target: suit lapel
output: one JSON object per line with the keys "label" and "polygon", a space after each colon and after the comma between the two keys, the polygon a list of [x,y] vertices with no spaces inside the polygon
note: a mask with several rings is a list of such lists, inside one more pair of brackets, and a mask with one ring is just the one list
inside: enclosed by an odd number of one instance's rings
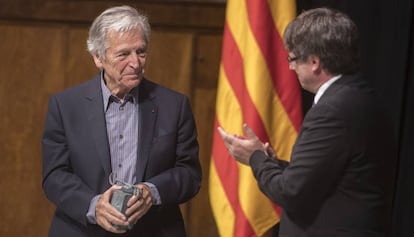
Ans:
{"label": "suit lapel", "polygon": [[152,100],[154,96],[150,92],[149,86],[145,80],[143,80],[140,85],[139,100],[139,117],[138,152],[138,157],[136,165],[136,176],[137,182],[142,182],[144,177],[145,173],[146,166],[149,158],[149,153],[154,135],[154,130],[155,122],[157,115],[157,108]]}
{"label": "suit lapel", "polygon": [[91,134],[92,134],[94,142],[95,147],[98,153],[99,159],[102,166],[105,171],[105,173],[109,175],[111,171],[111,166],[109,145],[108,142],[104,108],[100,83],[100,76],[97,77],[99,78],[95,78],[87,89],[88,89],[86,97],[87,102],[86,107],[86,112]]}

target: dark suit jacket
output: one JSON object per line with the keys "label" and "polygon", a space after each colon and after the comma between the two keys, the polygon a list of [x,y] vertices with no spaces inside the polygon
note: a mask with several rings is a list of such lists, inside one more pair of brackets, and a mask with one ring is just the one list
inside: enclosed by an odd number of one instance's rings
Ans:
{"label": "dark suit jacket", "polygon": [[386,221],[392,198],[393,166],[397,156],[393,130],[382,109],[372,92],[362,81],[360,77],[355,76],[343,76],[328,88],[315,106],[309,110],[304,119],[303,124],[292,152],[290,164],[285,168],[282,162],[267,158],[262,152],[257,151],[252,155],[250,163],[262,191],[284,209],[280,225],[280,237],[300,237],[304,236],[327,237],[350,237],[385,236]]}
{"label": "dark suit jacket", "polygon": [[[121,236],[109,234],[97,225],[87,224],[86,215],[91,200],[94,196],[102,193],[110,187],[108,179],[111,169],[111,164],[100,81],[100,76],[97,77],[82,84],[54,95],[50,98],[42,142],[43,148],[43,188],[46,195],[57,207],[49,232],[49,236],[63,237],[106,236]],[[161,197],[162,205],[152,207],[148,213],[137,223],[133,230],[122,236],[185,236],[183,221],[179,208],[179,204],[187,201],[196,195],[200,187],[201,177],[201,170],[198,158],[198,146],[196,128],[188,99],[183,95],[144,79],[139,86],[139,139],[136,172],[137,182],[150,182],[156,186]]]}

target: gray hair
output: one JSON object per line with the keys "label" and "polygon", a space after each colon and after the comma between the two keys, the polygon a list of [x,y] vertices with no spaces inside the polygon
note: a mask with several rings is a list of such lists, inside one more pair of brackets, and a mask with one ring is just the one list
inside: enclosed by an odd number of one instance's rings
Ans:
{"label": "gray hair", "polygon": [[285,47],[288,51],[293,53],[301,60],[306,60],[308,56],[313,55],[318,56],[324,69],[333,74],[348,74],[357,72],[359,69],[359,40],[357,27],[351,19],[345,14],[335,10],[326,8],[316,8],[302,13],[293,21],[287,27],[284,34]]}
{"label": "gray hair", "polygon": [[87,41],[87,49],[90,54],[99,56],[105,59],[105,53],[108,48],[107,41],[107,37],[109,32],[127,32],[138,29],[142,31],[146,44],[148,44],[150,36],[151,30],[148,20],[148,17],[144,14],[129,6],[119,6],[110,8],[101,13],[94,21],[91,26],[89,30],[89,35]]}

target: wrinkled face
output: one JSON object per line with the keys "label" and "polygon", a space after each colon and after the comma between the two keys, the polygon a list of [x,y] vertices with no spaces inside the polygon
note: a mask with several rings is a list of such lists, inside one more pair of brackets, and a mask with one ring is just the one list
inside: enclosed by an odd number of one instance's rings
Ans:
{"label": "wrinkled face", "polygon": [[144,39],[144,36],[140,30],[134,30],[127,32],[109,32],[107,39],[107,43],[108,47],[105,54],[106,58],[105,59],[101,58],[97,55],[93,56],[95,63],[97,67],[104,70],[104,78],[109,89],[113,92],[119,93],[121,95],[127,93],[139,84],[143,78],[144,68],[147,56],[147,45]]}
{"label": "wrinkled face", "polygon": [[295,71],[302,88],[310,92],[315,93],[319,87],[320,85],[319,80],[316,76],[315,72],[317,72],[319,68],[319,59],[316,63],[311,55],[310,57],[309,57],[305,60],[298,59],[296,56],[291,53],[289,53],[288,62],[289,60],[289,69]]}

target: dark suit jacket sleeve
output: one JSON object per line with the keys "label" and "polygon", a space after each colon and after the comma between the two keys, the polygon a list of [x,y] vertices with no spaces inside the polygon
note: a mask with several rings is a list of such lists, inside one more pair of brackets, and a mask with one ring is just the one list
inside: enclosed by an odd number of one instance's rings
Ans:
{"label": "dark suit jacket sleeve", "polygon": [[346,146],[350,143],[348,133],[345,122],[338,115],[339,111],[331,106],[327,105],[322,105],[314,108],[310,111],[304,121],[302,128],[292,152],[291,161],[288,167],[284,170],[276,161],[266,157],[262,152],[257,151],[252,155],[250,163],[256,178],[262,191],[271,199],[288,212],[296,212],[303,213],[317,209],[327,195],[332,192],[344,171],[345,170],[348,156]]}
{"label": "dark suit jacket sleeve", "polygon": [[96,195],[78,176],[73,173],[72,166],[70,159],[71,155],[68,148],[68,143],[64,128],[60,109],[57,98],[53,96],[49,101],[49,103],[42,143],[43,155],[43,180],[42,184],[46,195],[57,207],[74,220],[86,225],[86,215],[91,199]]}
{"label": "dark suit jacket sleeve", "polygon": [[[196,195],[200,188],[201,178],[201,169],[198,157],[199,148],[197,140],[197,133],[191,108],[187,97],[183,96],[174,97],[179,102],[169,104],[166,99],[160,96],[158,106],[160,106],[157,130],[165,125],[165,129],[175,131],[156,138],[152,145],[150,158],[147,165],[145,181],[152,183],[157,187],[161,199],[162,205],[176,205],[187,201]],[[165,170],[160,166],[165,165]]]}

